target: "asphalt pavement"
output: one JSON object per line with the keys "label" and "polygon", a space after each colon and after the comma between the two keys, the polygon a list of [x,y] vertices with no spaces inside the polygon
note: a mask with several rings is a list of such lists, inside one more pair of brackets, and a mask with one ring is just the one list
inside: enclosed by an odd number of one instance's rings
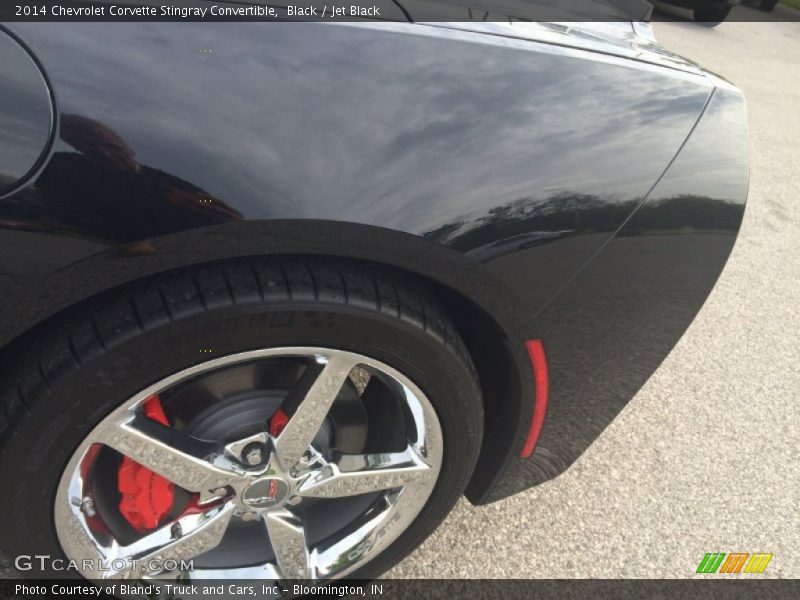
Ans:
{"label": "asphalt pavement", "polygon": [[800,22],[781,22],[789,9],[780,5],[771,16],[748,8],[737,8],[738,18],[777,19],[771,22],[724,22],[714,29],[691,22],[655,22],[654,27],[659,43],[730,80],[744,90],[748,103],[751,162],[751,186],[744,222],[732,256],[706,305],[668,358],[618,418],[565,475],[536,488],[486,507],[473,507],[464,500],[426,543],[390,573],[389,577],[678,578],[696,577],[695,569],[706,552],[772,552],[774,557],[762,577],[800,577],[800,285]]}

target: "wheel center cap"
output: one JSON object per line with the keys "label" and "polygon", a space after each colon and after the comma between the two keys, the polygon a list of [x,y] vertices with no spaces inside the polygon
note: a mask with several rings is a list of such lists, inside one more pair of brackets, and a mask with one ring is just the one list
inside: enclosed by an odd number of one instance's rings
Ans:
{"label": "wheel center cap", "polygon": [[242,495],[242,502],[249,508],[256,510],[263,510],[280,504],[285,498],[289,488],[283,479],[275,477],[265,477],[255,481],[249,486],[245,490]]}

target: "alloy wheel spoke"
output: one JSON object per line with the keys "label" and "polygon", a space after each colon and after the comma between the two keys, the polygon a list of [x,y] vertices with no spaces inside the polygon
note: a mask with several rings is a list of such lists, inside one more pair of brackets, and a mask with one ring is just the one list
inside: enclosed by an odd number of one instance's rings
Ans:
{"label": "alloy wheel spoke", "polygon": [[287,510],[280,510],[266,513],[264,517],[269,538],[279,567],[284,579],[310,579],[314,576],[309,567],[309,553],[305,538],[305,532],[300,520]]}
{"label": "alloy wheel spoke", "polygon": [[122,577],[134,575],[139,576],[158,572],[164,565],[165,561],[173,560],[179,562],[189,560],[216,547],[220,542],[226,531],[235,508],[232,502],[214,508],[205,512],[187,515],[150,533],[128,546],[120,547],[113,558],[120,559],[127,565],[127,569],[115,572],[111,576]]}
{"label": "alloy wheel spoke", "polygon": [[214,445],[184,435],[177,431],[145,418],[138,418],[131,421],[117,424],[102,432],[99,442],[110,447],[188,491],[205,493],[209,490],[220,488],[238,481],[242,477],[235,472],[216,466],[210,462],[214,455]]}
{"label": "alloy wheel spoke", "polygon": [[340,455],[336,460],[313,472],[299,487],[298,495],[305,497],[336,498],[381,491],[424,481],[428,477],[436,474],[410,447],[405,452],[355,455]]}
{"label": "alloy wheel spoke", "polygon": [[[346,380],[350,372],[357,362],[348,356],[334,353],[321,368],[310,367],[312,375],[319,371],[283,430],[275,441],[275,451],[283,468],[289,469],[298,463],[319,430],[330,408]],[[300,385],[305,385],[308,379],[301,377]]]}

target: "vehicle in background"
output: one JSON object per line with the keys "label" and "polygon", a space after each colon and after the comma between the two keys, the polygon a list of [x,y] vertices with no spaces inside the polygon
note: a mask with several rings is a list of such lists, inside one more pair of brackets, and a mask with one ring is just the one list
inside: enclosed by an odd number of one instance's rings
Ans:
{"label": "vehicle in background", "polygon": [[[714,26],[724,21],[729,15],[732,8],[741,4],[741,0],[657,0],[656,5],[660,2],[671,5],[691,10],[695,21],[704,23],[710,26]],[[773,0],[763,0],[769,2]]]}

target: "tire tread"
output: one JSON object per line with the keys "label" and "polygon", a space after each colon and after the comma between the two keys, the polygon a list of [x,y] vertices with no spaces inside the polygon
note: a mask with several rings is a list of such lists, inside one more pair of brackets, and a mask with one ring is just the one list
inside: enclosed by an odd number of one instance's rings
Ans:
{"label": "tire tread", "polygon": [[314,258],[253,258],[224,263],[194,267],[132,284],[108,299],[91,302],[79,313],[51,327],[47,335],[37,337],[20,352],[16,367],[9,370],[17,374],[3,383],[0,416],[0,441],[10,432],[40,394],[45,394],[67,368],[82,368],[96,356],[108,351],[132,336],[193,315],[248,304],[286,301],[343,306],[372,311],[400,320],[437,339],[465,365],[479,391],[478,377],[466,347],[437,297],[423,285],[405,274],[376,266]]}

